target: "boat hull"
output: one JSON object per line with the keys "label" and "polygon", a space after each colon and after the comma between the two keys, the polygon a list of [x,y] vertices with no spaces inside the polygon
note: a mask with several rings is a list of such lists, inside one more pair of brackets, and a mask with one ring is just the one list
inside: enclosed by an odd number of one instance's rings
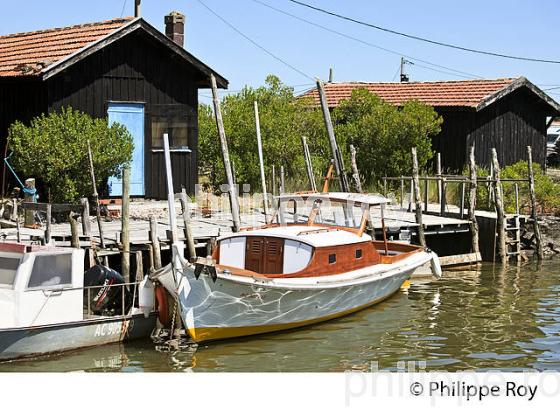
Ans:
{"label": "boat hull", "polygon": [[263,281],[220,273],[215,283],[209,275],[201,275],[197,280],[189,268],[181,282],[178,295],[181,305],[181,313],[185,326],[193,340],[197,342],[246,336],[295,328],[344,316],[378,303],[395,293],[410,276],[414,270],[429,260],[431,256],[419,254],[414,259],[390,268],[377,266],[354,273],[316,278],[305,278],[300,280],[286,279]]}
{"label": "boat hull", "polygon": [[155,326],[157,314],[153,313],[146,318],[143,314],[135,314],[129,317],[96,318],[60,324],[7,329],[0,329],[0,361],[11,360],[44,355],[82,348],[149,337]]}

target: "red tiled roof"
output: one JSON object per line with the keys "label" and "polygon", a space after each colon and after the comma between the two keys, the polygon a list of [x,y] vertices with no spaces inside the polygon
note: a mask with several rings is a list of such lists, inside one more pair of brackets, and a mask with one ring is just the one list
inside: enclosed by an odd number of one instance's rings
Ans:
{"label": "red tiled roof", "polygon": [[[368,83],[364,82],[324,83],[329,108],[336,107],[343,100],[349,99],[354,89],[364,88],[377,95],[383,100],[392,104],[399,105],[409,100],[418,100],[432,106],[450,107],[454,106],[461,107],[476,107],[487,98],[499,91],[512,84],[516,79],[512,78],[502,78],[504,79],[486,80],[445,81],[433,82],[387,83]],[[317,89],[311,89],[300,97],[312,97],[316,105],[320,105]]]}
{"label": "red tiled roof", "polygon": [[36,75],[45,68],[79,51],[85,47],[105,37],[130,22],[134,18],[121,18],[107,21],[38,31],[0,36],[0,77],[12,77]]}

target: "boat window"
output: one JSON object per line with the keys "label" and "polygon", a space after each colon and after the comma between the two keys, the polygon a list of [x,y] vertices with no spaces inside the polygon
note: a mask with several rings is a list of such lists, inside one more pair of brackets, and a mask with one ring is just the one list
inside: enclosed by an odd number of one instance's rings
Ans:
{"label": "boat window", "polygon": [[336,254],[329,254],[328,261],[329,259],[329,264],[334,264],[336,261]]}
{"label": "boat window", "polygon": [[21,256],[15,257],[0,256],[0,286],[4,285],[13,286],[15,279],[17,270],[21,260]]}
{"label": "boat window", "polygon": [[219,264],[227,266],[237,268],[245,269],[245,251],[246,237],[231,237],[233,238],[224,239],[220,241],[219,259]]}
{"label": "boat window", "polygon": [[355,254],[355,258],[358,259],[362,258],[363,254],[362,249],[356,249]]}
{"label": "boat window", "polygon": [[298,241],[288,240],[286,239],[284,244],[283,273],[285,274],[294,273],[303,270],[309,263],[312,257],[313,249],[310,245]]}
{"label": "boat window", "polygon": [[51,287],[59,285],[67,285],[72,283],[72,260],[71,253],[60,254],[36,255],[27,288],[47,287]]}

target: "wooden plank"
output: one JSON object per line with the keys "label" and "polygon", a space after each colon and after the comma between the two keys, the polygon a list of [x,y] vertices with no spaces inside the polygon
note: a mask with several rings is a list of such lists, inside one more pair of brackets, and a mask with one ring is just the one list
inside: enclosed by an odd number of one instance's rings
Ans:
{"label": "wooden plank", "polygon": [[482,258],[480,252],[472,252],[474,253],[462,254],[460,255],[442,256],[439,257],[440,263],[442,267],[447,266],[465,265],[470,264],[478,263],[482,262]]}

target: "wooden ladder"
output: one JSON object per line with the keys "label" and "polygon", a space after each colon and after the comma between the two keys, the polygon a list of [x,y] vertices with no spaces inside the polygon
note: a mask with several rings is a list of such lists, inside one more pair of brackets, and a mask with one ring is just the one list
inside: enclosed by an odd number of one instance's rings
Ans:
{"label": "wooden ladder", "polygon": [[514,214],[512,215],[505,215],[505,222],[506,235],[507,254],[509,258],[514,258],[518,261],[521,261],[521,231],[519,214]]}

